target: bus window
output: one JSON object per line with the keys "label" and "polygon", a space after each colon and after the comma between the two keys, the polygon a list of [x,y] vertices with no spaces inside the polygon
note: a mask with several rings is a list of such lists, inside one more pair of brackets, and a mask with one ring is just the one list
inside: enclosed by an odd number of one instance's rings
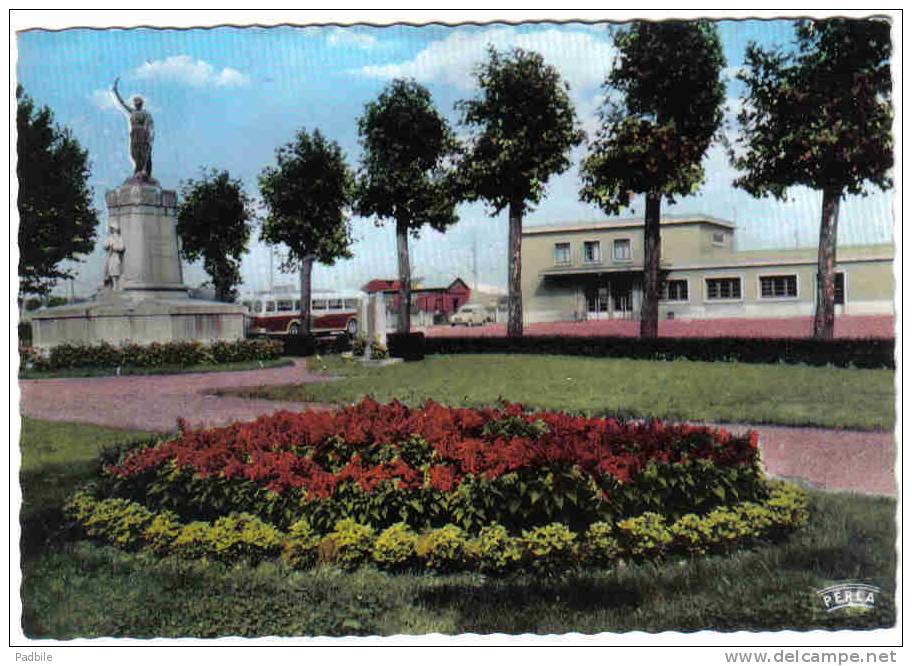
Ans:
{"label": "bus window", "polygon": [[343,299],[330,299],[328,303],[328,309],[333,310],[339,310],[343,308]]}
{"label": "bus window", "polygon": [[260,313],[262,310],[262,301],[258,300],[256,300],[253,304],[253,312],[256,313]]}
{"label": "bus window", "polygon": [[289,299],[288,300],[282,299],[284,300],[278,300],[276,304],[278,312],[287,312],[292,311],[293,307],[293,301]]}
{"label": "bus window", "polygon": [[301,308],[300,305],[300,300],[295,300],[294,303],[294,310],[297,312],[299,312]]}
{"label": "bus window", "polygon": [[326,300],[320,299],[313,299],[312,302],[312,310],[327,310],[327,304]]}
{"label": "bus window", "polygon": [[356,299],[345,299],[345,309],[357,309],[358,307],[358,300]]}
{"label": "bus window", "polygon": [[267,312],[274,312],[276,309],[276,305],[275,301],[269,300],[271,301],[266,301],[266,305],[265,310]]}

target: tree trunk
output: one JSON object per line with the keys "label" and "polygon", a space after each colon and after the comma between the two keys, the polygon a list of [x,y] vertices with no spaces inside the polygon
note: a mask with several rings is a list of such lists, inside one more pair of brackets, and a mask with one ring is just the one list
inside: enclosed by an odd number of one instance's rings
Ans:
{"label": "tree trunk", "polygon": [[511,202],[509,206],[509,227],[508,250],[509,267],[508,272],[508,316],[507,333],[508,337],[523,337],[523,316],[521,282],[521,241],[523,209],[523,203]]}
{"label": "tree trunk", "polygon": [[820,340],[831,340],[834,335],[835,268],[839,203],[841,192],[838,188],[828,187],[823,190],[822,212],[818,251],[817,294],[813,334],[814,338]]}
{"label": "tree trunk", "polygon": [[398,310],[397,333],[406,334],[410,333],[411,295],[411,280],[410,261],[408,243],[408,225],[401,221],[397,221],[396,231],[399,278],[398,300],[399,298]]}
{"label": "tree trunk", "polygon": [[661,195],[657,193],[647,193],[644,229],[644,258],[643,287],[644,291],[641,309],[640,338],[654,338],[658,336],[659,273],[661,254],[660,219]]}
{"label": "tree trunk", "polygon": [[300,276],[300,330],[301,334],[309,334],[311,330],[312,273],[314,259],[314,255],[306,255],[301,263]]}

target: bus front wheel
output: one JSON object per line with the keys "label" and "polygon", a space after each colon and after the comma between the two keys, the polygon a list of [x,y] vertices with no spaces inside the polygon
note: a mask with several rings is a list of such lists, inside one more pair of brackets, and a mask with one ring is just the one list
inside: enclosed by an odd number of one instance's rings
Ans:
{"label": "bus front wheel", "polygon": [[357,335],[358,331],[358,323],[356,319],[352,319],[348,321],[346,327],[346,331],[349,336],[353,338]]}

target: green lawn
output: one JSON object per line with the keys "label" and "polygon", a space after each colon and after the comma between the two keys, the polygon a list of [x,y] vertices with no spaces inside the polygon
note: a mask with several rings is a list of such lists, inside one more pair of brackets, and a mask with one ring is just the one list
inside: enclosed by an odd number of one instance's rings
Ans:
{"label": "green lawn", "polygon": [[151,433],[122,430],[79,424],[45,421],[22,417],[20,445],[21,458],[20,469],[20,485],[23,496],[20,515],[22,530],[22,546],[26,553],[44,548],[48,539],[53,539],[62,522],[61,507],[67,496],[79,485],[91,479],[98,467],[98,454],[104,447],[151,436]]}
{"label": "green lawn", "polygon": [[75,368],[50,371],[38,371],[32,370],[20,371],[19,378],[25,379],[77,378],[82,377],[96,377],[122,375],[147,375],[224,372],[248,370],[286,366],[294,362],[288,358],[275,359],[260,361],[256,360],[217,364],[202,364],[185,366],[177,365],[169,365],[154,367],[141,367],[127,366],[121,367],[119,373],[117,368]]}
{"label": "green lawn", "polygon": [[[646,630],[862,628],[891,626],[895,621],[895,500],[811,491],[811,522],[785,542],[727,556],[656,564],[634,564],[608,571],[582,571],[552,581],[533,574],[500,581],[476,575],[389,575],[367,567],[352,574],[329,569],[293,573],[277,563],[227,566],[125,553],[72,538],[62,527],[59,508],[64,497],[94,474],[93,457],[103,446],[147,435],[76,424],[52,423],[25,419],[22,433],[23,528],[33,539],[23,550],[23,628],[29,637],[127,636],[310,635],[528,632],[550,633]],[[813,591],[846,579],[867,581],[885,590],[874,611],[826,613]]]}
{"label": "green lawn", "polygon": [[349,403],[370,394],[382,402],[394,398],[413,404],[429,398],[446,404],[474,406],[492,404],[501,398],[535,408],[568,410],[592,414],[657,417],[665,419],[803,425],[859,429],[892,429],[894,418],[894,371],[806,366],[587,358],[568,356],[509,355],[460,355],[456,356],[429,356],[423,361],[380,367],[366,367],[358,362],[333,356],[311,361],[311,366],[341,377],[333,382],[241,390],[236,392],[246,396],[310,402]]}

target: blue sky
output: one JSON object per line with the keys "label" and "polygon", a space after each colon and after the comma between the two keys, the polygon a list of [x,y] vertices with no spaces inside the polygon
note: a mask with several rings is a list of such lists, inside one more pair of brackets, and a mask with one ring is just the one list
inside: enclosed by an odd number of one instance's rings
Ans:
{"label": "blue sky", "polygon": [[[365,104],[393,77],[410,76],[427,85],[441,111],[456,125],[455,101],[475,95],[471,68],[482,59],[487,43],[501,49],[517,46],[538,51],[567,79],[582,127],[593,136],[601,93],[600,85],[611,66],[614,53],[606,24],[546,24],[446,26],[220,28],[185,30],[102,30],[32,31],[18,34],[18,80],[38,103],[52,107],[58,124],[67,125],[89,152],[93,167],[91,183],[101,217],[100,240],[106,224],[103,195],[132,173],[127,144],[127,122],[107,90],[119,75],[123,95],[142,94],[155,120],[154,175],[166,188],[177,189],[182,180],[196,176],[202,166],[229,170],[255,197],[257,173],[274,161],[274,151],[301,127],[318,128],[341,144],[353,169],[359,157],[356,124]],[[736,221],[740,249],[816,246],[821,194],[796,187],[786,202],[754,198],[730,186],[734,175],[720,147],[713,147],[705,159],[707,179],[700,193],[662,208],[670,214],[703,213]],[[435,282],[459,275],[472,284],[473,253],[477,255],[477,282],[504,286],[506,282],[506,216],[490,217],[483,204],[460,206],[460,222],[443,236],[428,229],[412,246],[413,274]],[[394,228],[355,218],[355,258],[315,270],[315,287],[356,288],[371,278],[396,275]],[[841,205],[839,243],[845,245],[892,241],[891,191],[849,198]],[[718,23],[727,62],[729,106],[736,109],[741,86],[733,78],[749,40],[768,46],[788,43],[793,35],[790,21],[725,21]],[[580,149],[574,152],[574,167],[549,182],[547,199],[527,217],[527,225],[604,220],[603,212],[578,200]],[[241,268],[246,288],[264,288],[269,282],[270,250],[254,240]],[[101,246],[79,266],[76,293],[90,294],[101,279]],[[185,267],[185,281],[194,286],[207,279],[200,266]],[[643,216],[642,203],[637,200],[625,216]],[[294,277],[275,274],[275,284],[294,282]]]}

